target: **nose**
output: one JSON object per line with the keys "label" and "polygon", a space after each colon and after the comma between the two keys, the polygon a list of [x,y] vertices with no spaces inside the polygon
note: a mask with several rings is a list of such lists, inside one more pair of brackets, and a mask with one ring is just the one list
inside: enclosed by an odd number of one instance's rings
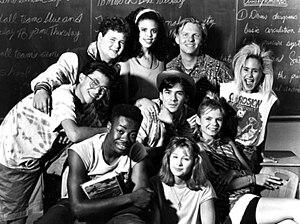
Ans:
{"label": "nose", "polygon": [[212,119],[211,123],[216,126],[218,125],[218,123],[216,119]]}
{"label": "nose", "polygon": [[113,45],[113,48],[118,50],[119,49],[120,49],[121,44],[117,41],[115,41]]}
{"label": "nose", "polygon": [[126,142],[128,142],[130,139],[129,134],[125,133],[121,136],[121,139]]}
{"label": "nose", "polygon": [[171,100],[173,101],[177,101],[177,97],[175,93],[174,93],[172,94],[171,95]]}
{"label": "nose", "polygon": [[180,157],[178,160],[178,166],[182,166],[182,159]]}
{"label": "nose", "polygon": [[152,37],[153,34],[151,30],[150,29],[147,33],[148,38],[149,37]]}
{"label": "nose", "polygon": [[189,41],[193,42],[195,38],[194,39],[194,35],[189,35],[188,37]]}

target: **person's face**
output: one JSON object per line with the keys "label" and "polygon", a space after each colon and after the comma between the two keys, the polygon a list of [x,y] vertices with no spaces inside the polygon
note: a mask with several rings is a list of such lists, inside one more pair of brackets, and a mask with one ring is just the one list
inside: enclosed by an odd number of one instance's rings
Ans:
{"label": "person's face", "polygon": [[98,48],[100,53],[101,59],[102,60],[108,63],[109,63],[120,55],[124,49],[125,41],[126,43],[126,38],[124,34],[116,31],[111,30],[107,30],[109,31],[103,36],[101,32],[98,35]]}
{"label": "person's face", "polygon": [[179,30],[179,34],[177,35],[176,36],[175,40],[178,45],[179,45],[180,51],[182,53],[196,56],[199,54],[199,50],[202,43],[202,37],[200,28],[197,24],[191,23],[187,23]]}
{"label": "person's face", "polygon": [[160,100],[161,100],[164,107],[168,109],[170,113],[175,113],[181,110],[183,106],[186,101],[186,95],[181,84],[177,83],[171,88],[164,88],[162,92],[160,92]]}
{"label": "person's face", "polygon": [[172,174],[173,174],[175,178],[186,179],[186,178],[189,174],[192,168],[193,164],[193,158],[188,152],[188,150],[186,146],[182,147],[180,147],[176,149],[171,153],[170,158],[170,170]]}
{"label": "person's face", "polygon": [[109,95],[110,89],[110,82],[108,78],[105,75],[98,71],[94,71],[94,72],[86,76],[83,76],[82,81],[80,87],[80,89],[82,97],[82,103],[86,103],[88,104],[93,102],[97,100],[100,100]]}
{"label": "person's face", "polygon": [[154,20],[147,19],[139,21],[138,25],[139,31],[139,41],[143,48],[149,48],[154,44],[157,39],[158,31],[158,25]]}
{"label": "person's face", "polygon": [[261,68],[261,65],[258,59],[254,58],[248,58],[245,63],[245,67],[244,65],[241,69],[241,73],[243,89],[245,92],[252,93],[256,91],[262,79],[263,75]]}
{"label": "person's face", "polygon": [[139,129],[140,125],[139,123],[129,118],[123,117],[125,116],[120,116],[113,121],[113,124],[109,123],[108,126],[108,136],[110,139],[111,145],[114,150],[117,154],[122,155],[126,154],[132,146],[136,141],[137,134]]}
{"label": "person's face", "polygon": [[198,117],[197,122],[200,126],[202,135],[203,138],[208,140],[209,139],[213,139],[217,136],[221,129],[223,122],[223,116],[221,111],[219,110],[221,109],[214,110],[207,108],[201,116],[202,117]]}

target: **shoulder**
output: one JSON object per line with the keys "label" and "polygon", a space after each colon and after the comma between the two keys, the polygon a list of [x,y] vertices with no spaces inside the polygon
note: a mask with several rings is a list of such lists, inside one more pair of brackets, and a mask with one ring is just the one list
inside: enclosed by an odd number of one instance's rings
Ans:
{"label": "shoulder", "polygon": [[52,97],[54,102],[60,102],[62,101],[66,103],[72,101],[73,103],[74,99],[74,92],[75,86],[71,84],[64,84],[53,90]]}
{"label": "shoulder", "polygon": [[59,57],[58,61],[62,61],[62,60],[70,62],[73,62],[78,61],[78,57],[76,52],[65,52]]}
{"label": "shoulder", "polygon": [[178,63],[181,63],[180,57],[181,58],[179,54],[178,56],[174,58],[169,62],[168,62],[166,66],[167,70],[174,69]]}
{"label": "shoulder", "polygon": [[93,136],[78,143],[73,144],[70,148],[71,149],[75,152],[82,158],[97,153],[98,150],[95,149],[101,148],[103,142],[106,135],[105,133],[101,133],[103,134],[98,134]]}
{"label": "shoulder", "polygon": [[128,73],[129,73],[130,69],[130,64],[129,60],[122,62],[118,62],[118,64],[120,67],[120,72],[121,74]]}
{"label": "shoulder", "polygon": [[202,190],[204,194],[205,194],[209,197],[207,199],[211,198],[215,198],[216,196],[216,194],[212,185],[210,181],[208,180],[207,180]]}
{"label": "shoulder", "polygon": [[138,163],[139,162],[143,160],[147,155],[147,153],[144,145],[138,142],[137,142],[132,146],[130,155],[129,155],[130,157],[133,161]]}
{"label": "shoulder", "polygon": [[228,75],[232,74],[230,69],[226,64],[225,62],[221,61],[210,56],[206,54],[205,53],[204,59],[206,62],[207,63],[211,66],[215,66],[216,67],[222,71],[228,73]]}
{"label": "shoulder", "polygon": [[87,49],[87,54],[95,60],[97,59],[98,55],[97,45],[96,41],[91,43],[90,43]]}

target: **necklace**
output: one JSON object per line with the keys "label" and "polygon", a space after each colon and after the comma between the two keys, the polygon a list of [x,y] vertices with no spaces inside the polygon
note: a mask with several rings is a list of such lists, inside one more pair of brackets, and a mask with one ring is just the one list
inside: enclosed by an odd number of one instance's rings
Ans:
{"label": "necklace", "polygon": [[179,196],[178,196],[176,191],[175,188],[170,186],[170,187],[172,191],[172,193],[173,191],[176,197],[178,202],[177,206],[178,208],[178,210],[180,210],[182,206],[182,201],[184,197],[188,191],[186,190],[190,190],[186,187],[180,199],[179,200]]}

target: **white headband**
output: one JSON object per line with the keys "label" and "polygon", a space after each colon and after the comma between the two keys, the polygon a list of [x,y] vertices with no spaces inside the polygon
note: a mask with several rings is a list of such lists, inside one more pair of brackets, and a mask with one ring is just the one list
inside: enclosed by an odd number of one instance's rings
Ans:
{"label": "white headband", "polygon": [[160,14],[158,12],[152,9],[147,8],[142,10],[136,15],[135,20],[135,24],[136,24],[141,15],[148,12],[153,12],[157,14]]}

